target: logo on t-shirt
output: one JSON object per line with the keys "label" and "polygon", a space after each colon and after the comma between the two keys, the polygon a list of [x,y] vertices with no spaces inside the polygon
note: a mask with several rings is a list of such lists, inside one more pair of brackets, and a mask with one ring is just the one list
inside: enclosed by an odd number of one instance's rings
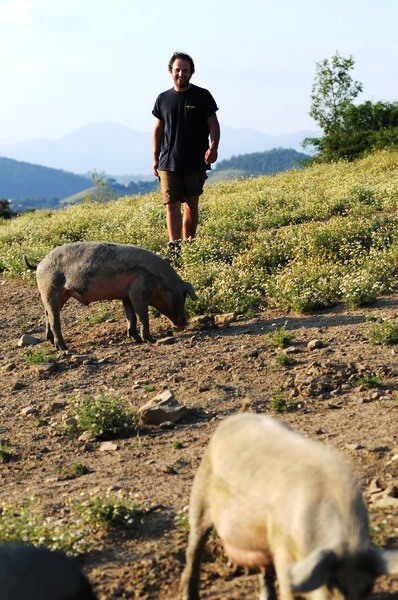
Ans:
{"label": "logo on t-shirt", "polygon": [[190,105],[186,105],[185,108],[187,110],[191,110],[196,109],[196,106]]}

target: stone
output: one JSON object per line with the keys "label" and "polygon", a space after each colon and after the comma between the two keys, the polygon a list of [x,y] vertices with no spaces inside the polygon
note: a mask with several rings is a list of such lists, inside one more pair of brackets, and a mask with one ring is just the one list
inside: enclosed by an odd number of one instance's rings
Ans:
{"label": "stone", "polygon": [[178,403],[170,390],[165,390],[153,398],[140,408],[138,412],[144,424],[151,425],[159,425],[165,422],[177,423],[188,413],[188,409],[184,406]]}
{"label": "stone", "polygon": [[20,412],[22,415],[27,416],[34,414],[38,411],[37,410],[34,406],[28,406],[23,408],[22,408]]}
{"label": "stone", "polygon": [[289,346],[283,350],[284,354],[289,355],[296,354],[300,352],[300,349],[296,346]]}
{"label": "stone", "polygon": [[85,431],[79,436],[78,440],[82,442],[92,442],[96,440],[96,436],[92,433],[89,431]]}
{"label": "stone", "polygon": [[68,427],[75,428],[77,428],[78,424],[78,422],[76,418],[71,416],[67,416],[63,419],[63,424]]}
{"label": "stone", "polygon": [[160,339],[156,341],[156,345],[170,345],[175,343],[176,341],[174,337],[172,336],[166,336],[168,337],[160,338]]}
{"label": "stone", "polygon": [[100,444],[99,450],[103,452],[112,451],[116,451],[118,448],[118,444],[114,442],[110,441],[105,441]]}
{"label": "stone", "polygon": [[51,374],[55,372],[56,368],[56,364],[54,363],[40,363],[33,366],[33,369],[36,375],[39,379],[44,378]]}
{"label": "stone", "polygon": [[18,343],[18,347],[25,347],[29,346],[36,345],[42,342],[43,341],[39,339],[32,336],[28,334],[23,334],[19,340]]}
{"label": "stone", "polygon": [[310,340],[307,345],[308,350],[311,350],[323,348],[325,347],[323,341],[319,339],[312,339],[314,340]]}
{"label": "stone", "polygon": [[228,328],[233,321],[234,323],[237,319],[237,316],[235,312],[223,314],[215,315],[214,317],[214,321],[216,325],[220,325],[224,328]]}

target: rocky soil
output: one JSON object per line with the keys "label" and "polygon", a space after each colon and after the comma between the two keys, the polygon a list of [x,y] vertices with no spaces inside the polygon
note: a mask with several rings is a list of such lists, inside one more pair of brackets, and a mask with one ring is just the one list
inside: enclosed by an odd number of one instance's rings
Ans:
{"label": "rocky soil", "polygon": [[[303,433],[338,448],[353,465],[361,481],[370,512],[374,541],[398,548],[398,348],[368,344],[369,317],[391,317],[397,313],[398,294],[382,298],[370,308],[353,310],[341,307],[305,316],[266,311],[251,319],[239,318],[225,326],[196,321],[166,344],[163,337],[169,336],[169,324],[161,317],[151,317],[152,332],[161,343],[137,345],[126,339],[125,324],[118,302],[106,305],[113,317],[93,325],[88,322],[104,305],[81,306],[72,299],[62,311],[63,332],[70,352],[57,354],[56,366],[28,365],[24,359],[26,349],[17,343],[27,333],[43,341],[38,347],[51,348],[44,340],[43,310],[35,287],[1,277],[0,288],[0,440],[12,449],[12,458],[0,465],[1,499],[16,502],[35,494],[49,514],[56,515],[59,505],[89,491],[104,495],[110,490],[133,491],[154,509],[143,513],[131,528],[113,528],[98,536],[94,549],[79,561],[101,600],[117,598],[169,600],[177,598],[187,538],[186,512],[192,480],[207,441],[220,420],[245,406],[249,410],[273,414]],[[178,402],[190,410],[176,426],[144,426],[140,432],[117,437],[108,451],[101,439],[81,440],[75,437],[54,435],[54,431],[68,418],[70,397],[98,393],[107,388],[126,398],[135,411],[162,390],[169,390]],[[230,570],[216,536],[211,537],[202,571],[202,599],[256,598],[256,576]],[[398,577],[379,579],[373,598],[384,600],[398,599]],[[293,336],[288,350],[277,349],[271,342],[272,334],[284,325]],[[87,465],[88,473],[73,478],[68,475],[74,461]],[[294,361],[284,366],[277,356],[285,352]],[[380,382],[374,388],[365,384],[377,376]],[[283,412],[282,398],[290,410]]]}

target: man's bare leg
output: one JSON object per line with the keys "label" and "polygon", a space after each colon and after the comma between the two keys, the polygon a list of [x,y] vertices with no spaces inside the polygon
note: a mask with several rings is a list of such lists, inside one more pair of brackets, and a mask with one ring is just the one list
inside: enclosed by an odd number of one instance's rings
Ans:
{"label": "man's bare leg", "polygon": [[181,202],[175,202],[171,203],[166,203],[166,223],[170,242],[174,242],[178,240],[181,240],[183,223],[182,219],[181,208]]}
{"label": "man's bare leg", "polygon": [[184,214],[182,226],[182,235],[184,240],[195,237],[198,224],[198,212],[199,196],[186,198],[184,209]]}

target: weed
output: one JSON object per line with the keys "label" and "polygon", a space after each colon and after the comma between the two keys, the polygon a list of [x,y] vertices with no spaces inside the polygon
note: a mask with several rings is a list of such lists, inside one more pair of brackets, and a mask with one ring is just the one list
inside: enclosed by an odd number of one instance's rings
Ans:
{"label": "weed", "polygon": [[132,525],[138,513],[142,512],[138,499],[138,495],[124,494],[122,491],[115,495],[108,495],[104,498],[97,495],[90,496],[88,500],[76,503],[75,507],[77,511],[85,521],[93,525],[103,528],[107,528],[113,526],[124,526],[128,527]]}
{"label": "weed", "polygon": [[56,355],[51,351],[47,349],[41,348],[34,348],[32,349],[28,349],[22,356],[23,360],[29,365],[34,365],[42,363],[53,363],[57,361]]}
{"label": "weed", "polygon": [[87,317],[87,323],[91,326],[111,320],[115,320],[116,318],[115,314],[104,306],[100,306],[98,309]]}
{"label": "weed", "polygon": [[9,462],[12,458],[13,456],[13,452],[11,446],[8,442],[4,441],[0,441],[0,463],[5,463]]}
{"label": "weed", "polygon": [[271,397],[270,406],[272,411],[278,413],[282,413],[291,412],[295,410],[300,407],[300,401],[285,399],[283,394],[281,390],[275,389]]}
{"label": "weed", "polygon": [[88,552],[96,543],[98,536],[98,528],[105,529],[115,525],[129,527],[134,523],[137,517],[152,510],[157,506],[146,506],[139,498],[138,494],[120,492],[116,495],[101,497],[91,492],[86,499],[67,499],[63,505],[57,505],[57,519],[53,515],[45,516],[40,501],[33,496],[19,504],[3,502],[0,506],[0,542],[20,541],[38,546],[45,546],[53,550],[60,550],[71,556],[77,556]]}
{"label": "weed", "polygon": [[362,385],[368,388],[370,388],[379,387],[382,383],[380,377],[375,375],[371,375],[367,376],[363,376],[358,379],[358,384]]}
{"label": "weed", "polygon": [[186,532],[190,531],[189,530],[189,519],[188,512],[185,510],[181,510],[176,513],[174,520],[175,524],[177,528]]}
{"label": "weed", "polygon": [[132,411],[127,410],[125,401],[117,396],[111,394],[107,395],[91,396],[72,399],[75,415],[77,422],[77,432],[87,431],[96,436],[100,436],[109,435],[113,436],[119,434],[135,424]]}
{"label": "weed", "polygon": [[173,442],[173,445],[174,449],[182,449],[184,447],[182,442],[181,442],[177,440]]}
{"label": "weed", "polygon": [[281,348],[285,348],[289,346],[294,337],[292,333],[286,330],[286,323],[284,325],[276,329],[271,335],[271,341],[274,346]]}
{"label": "weed", "polygon": [[286,354],[280,353],[279,353],[275,356],[275,360],[280,366],[289,367],[287,366],[292,366],[296,362],[294,358]]}
{"label": "weed", "polygon": [[156,385],[152,383],[153,384],[149,384],[145,385],[144,389],[145,393],[147,393],[154,392],[156,389]]}
{"label": "weed", "polygon": [[90,471],[88,467],[82,463],[80,462],[73,462],[71,466],[71,471],[75,477],[79,477],[88,474]]}
{"label": "weed", "polygon": [[58,513],[58,518],[54,520],[52,516],[44,517],[39,500],[33,497],[20,504],[4,503],[0,506],[0,542],[19,541],[39,546],[45,546],[53,550],[60,550],[71,556],[77,556],[86,552],[90,546],[89,539],[90,533],[85,523],[78,519],[76,514],[70,514],[62,508]]}
{"label": "weed", "polygon": [[369,341],[371,344],[384,345],[391,345],[398,344],[398,318],[396,317],[393,319],[381,319],[375,322],[369,327],[368,334]]}

